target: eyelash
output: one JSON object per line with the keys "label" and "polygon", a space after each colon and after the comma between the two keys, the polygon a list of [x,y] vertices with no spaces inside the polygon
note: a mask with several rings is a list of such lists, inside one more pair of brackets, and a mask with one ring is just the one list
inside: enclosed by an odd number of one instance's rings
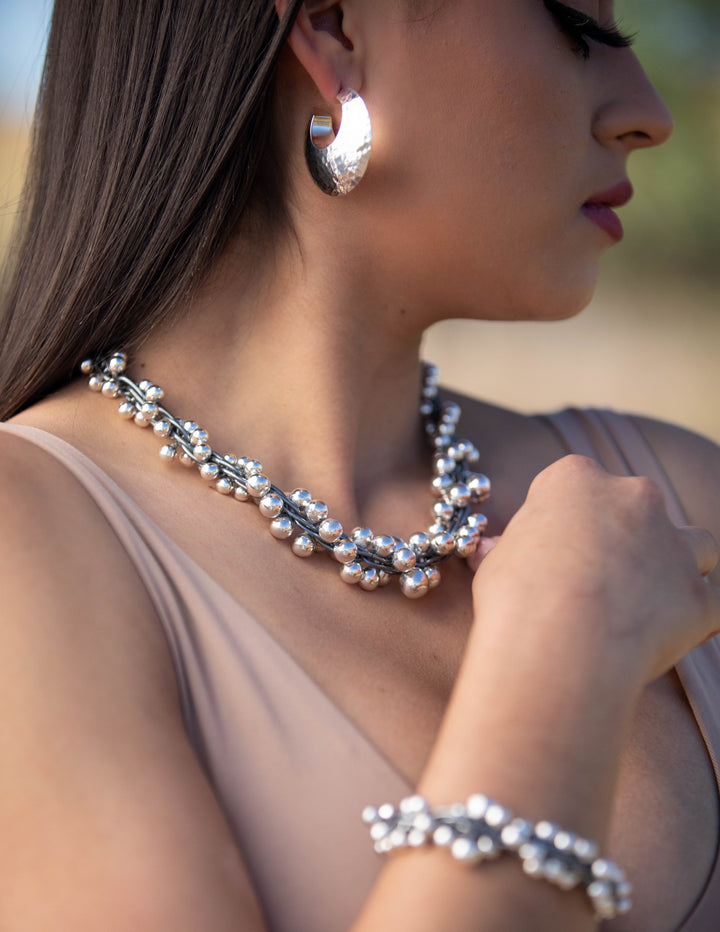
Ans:
{"label": "eyelash", "polygon": [[544,0],[544,5],[556,21],[561,31],[571,39],[575,46],[575,51],[585,60],[589,59],[591,47],[587,39],[615,48],[625,48],[630,46],[634,40],[635,36],[622,33],[615,27],[602,27],[592,18],[573,8],[566,5],[558,0]]}

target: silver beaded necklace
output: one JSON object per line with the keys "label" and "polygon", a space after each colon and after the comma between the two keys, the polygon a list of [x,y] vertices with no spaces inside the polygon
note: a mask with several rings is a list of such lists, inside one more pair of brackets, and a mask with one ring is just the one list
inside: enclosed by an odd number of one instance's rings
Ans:
{"label": "silver beaded necklace", "polygon": [[389,583],[393,576],[398,576],[401,590],[410,599],[420,598],[441,582],[438,564],[453,554],[466,558],[475,551],[488,522],[484,515],[470,512],[471,503],[482,503],[489,497],[490,480],[471,469],[480,457],[473,443],[457,438],[456,429],[461,413],[455,402],[440,402],[438,395],[438,369],[426,364],[420,410],[428,440],[434,450],[432,488],[435,499],[430,527],[405,539],[357,527],[346,535],[341,524],[329,516],[328,506],[304,489],[296,489],[288,495],[274,485],[264,473],[262,463],[250,457],[218,454],[210,445],[208,434],[193,421],[179,420],[160,404],[165,392],[147,379],[135,384],[125,373],[128,355],[118,351],[102,358],[85,360],[81,366],[91,390],[120,401],[118,414],[144,428],[150,427],[164,442],[159,456],[199,470],[201,476],[220,493],[240,501],[253,501],[269,523],[269,531],[275,538],[291,541],[292,552],[302,559],[324,549],[341,565],[341,580],[370,592]]}

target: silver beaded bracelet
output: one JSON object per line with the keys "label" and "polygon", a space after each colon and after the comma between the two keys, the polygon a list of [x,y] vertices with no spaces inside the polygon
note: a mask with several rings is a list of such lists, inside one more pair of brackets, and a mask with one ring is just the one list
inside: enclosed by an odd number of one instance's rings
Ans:
{"label": "silver beaded bracelet", "polygon": [[454,858],[471,866],[506,852],[519,856],[526,875],[548,881],[566,891],[583,885],[598,921],[611,919],[630,910],[632,887],[619,867],[611,861],[598,857],[597,845],[546,821],[535,823],[515,817],[507,808],[480,794],[469,797],[466,803],[432,809],[423,796],[415,795],[402,800],[398,807],[388,804],[364,809],[362,819],[369,826],[376,853],[386,854],[396,849],[432,845],[448,848]]}

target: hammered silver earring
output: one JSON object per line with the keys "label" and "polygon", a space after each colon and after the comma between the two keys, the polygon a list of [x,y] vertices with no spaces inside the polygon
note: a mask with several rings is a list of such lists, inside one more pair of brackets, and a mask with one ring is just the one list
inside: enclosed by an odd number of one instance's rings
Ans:
{"label": "hammered silver earring", "polygon": [[364,101],[355,91],[348,89],[337,95],[342,107],[341,124],[335,137],[327,146],[319,147],[317,143],[326,141],[333,132],[331,116],[313,116],[306,141],[306,159],[311,176],[322,191],[331,196],[345,195],[357,186],[365,173],[370,157],[372,142],[372,127],[369,113]]}

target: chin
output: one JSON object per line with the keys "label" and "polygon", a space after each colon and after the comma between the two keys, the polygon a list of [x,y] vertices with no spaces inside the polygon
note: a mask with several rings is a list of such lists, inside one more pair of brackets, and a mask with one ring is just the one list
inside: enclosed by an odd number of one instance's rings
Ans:
{"label": "chin", "polygon": [[598,280],[598,269],[596,264],[593,268],[579,269],[575,275],[561,275],[548,286],[536,290],[534,300],[528,301],[526,313],[520,315],[515,319],[534,320],[565,320],[576,316],[590,305],[596,292]]}

